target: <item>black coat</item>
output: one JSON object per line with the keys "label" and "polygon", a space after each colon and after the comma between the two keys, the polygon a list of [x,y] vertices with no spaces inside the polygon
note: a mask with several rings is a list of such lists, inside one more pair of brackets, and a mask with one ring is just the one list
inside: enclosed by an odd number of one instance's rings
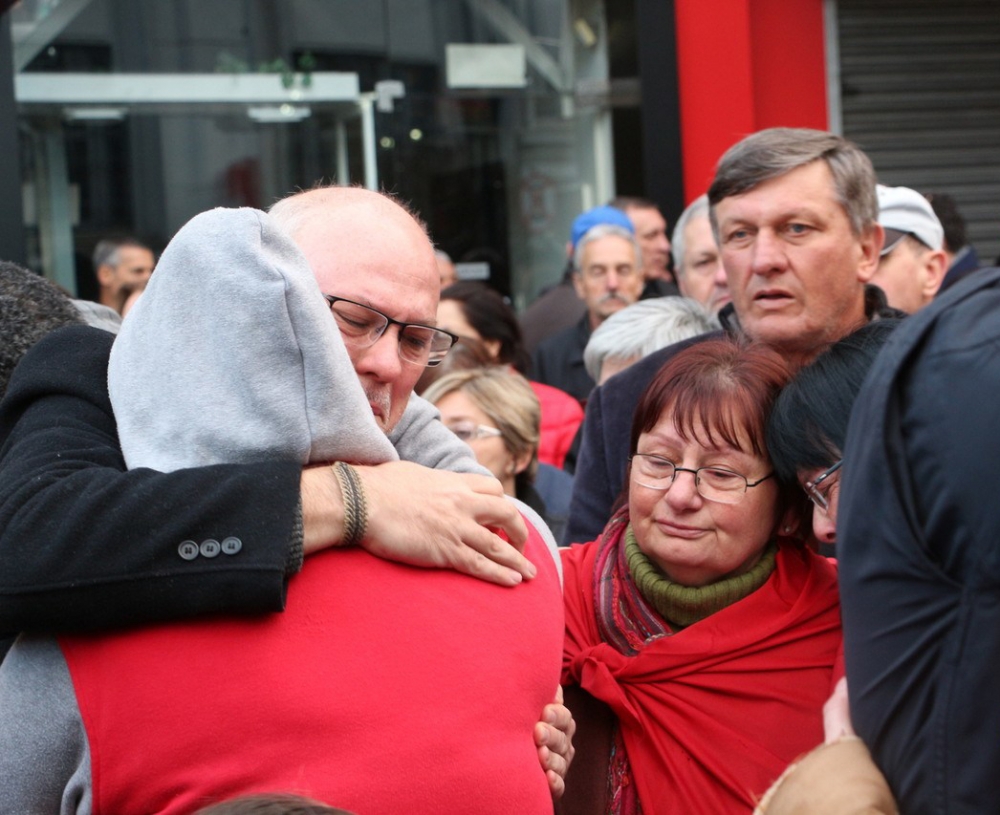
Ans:
{"label": "black coat", "polygon": [[[301,543],[301,532],[293,532],[300,519],[300,464],[284,461],[203,467],[165,474],[146,469],[126,471],[107,389],[107,366],[113,335],[90,327],[77,326],[56,330],[30,349],[15,371],[0,410],[0,632],[92,630],[219,613],[263,613],[283,609],[287,574],[301,557],[292,542]],[[177,394],[176,398],[199,399],[210,409],[212,394]],[[233,539],[218,551],[209,541],[224,542]]]}
{"label": "black coat", "polygon": [[545,339],[539,344],[532,357],[532,378],[536,381],[558,388],[578,399],[581,403],[585,403],[596,384],[587,372],[584,362],[583,354],[591,334],[589,316],[585,314],[577,323]]}
{"label": "black coat", "polygon": [[1000,480],[1000,437],[997,406],[1000,401],[1000,268],[973,274],[900,325],[879,355],[855,403],[845,447],[838,512],[838,549],[846,664],[853,723],[888,780],[902,812],[907,814],[996,812],[1000,795],[1000,520],[996,490]]}

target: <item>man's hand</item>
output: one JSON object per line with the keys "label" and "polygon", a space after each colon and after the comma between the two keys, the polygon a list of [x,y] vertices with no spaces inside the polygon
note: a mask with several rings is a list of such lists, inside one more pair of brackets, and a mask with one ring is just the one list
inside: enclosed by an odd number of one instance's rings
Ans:
{"label": "man's hand", "polygon": [[[382,464],[356,467],[367,499],[368,523],[362,546],[373,554],[389,560],[425,567],[450,568],[500,585],[512,586],[535,576],[536,568],[520,553],[527,539],[526,525],[512,503],[505,499],[498,480],[485,476],[434,470],[408,462],[390,462]],[[301,480],[305,554],[339,543],[343,534],[343,504],[338,483],[329,466],[305,469]],[[503,531],[509,543],[493,530]]]}
{"label": "man's hand", "polygon": [[558,687],[554,702],[544,708],[541,719],[535,726],[534,734],[540,763],[546,774],[553,800],[560,799],[565,790],[565,778],[574,755],[572,740],[576,726],[569,709],[564,706],[562,688]]}

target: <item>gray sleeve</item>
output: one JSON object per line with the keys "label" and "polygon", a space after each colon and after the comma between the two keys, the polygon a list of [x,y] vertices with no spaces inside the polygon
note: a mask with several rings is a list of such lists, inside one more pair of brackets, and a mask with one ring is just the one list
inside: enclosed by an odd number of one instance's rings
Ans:
{"label": "gray sleeve", "polygon": [[478,464],[470,448],[446,428],[440,420],[440,415],[436,408],[420,396],[412,394],[403,416],[390,435],[390,440],[395,447],[401,460],[413,462],[435,469],[449,470],[454,472],[492,475],[487,469]]}
{"label": "gray sleeve", "polygon": [[514,497],[507,496],[510,501],[514,503],[525,518],[537,529],[554,561],[561,586],[563,585],[563,571],[562,562],[557,543],[551,531],[548,526],[538,513],[525,503]]}
{"label": "gray sleeve", "polygon": [[24,815],[89,815],[92,811],[90,757],[89,747],[66,662],[54,638],[24,635],[18,639],[0,666],[0,780],[0,812]]}

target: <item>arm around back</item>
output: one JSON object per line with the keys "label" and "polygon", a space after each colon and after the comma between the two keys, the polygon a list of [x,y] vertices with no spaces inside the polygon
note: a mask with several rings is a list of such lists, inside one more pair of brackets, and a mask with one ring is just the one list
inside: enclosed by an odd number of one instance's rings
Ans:
{"label": "arm around back", "polygon": [[[286,572],[294,566],[293,541],[301,541],[299,502],[301,467],[297,462],[277,461],[196,468],[165,474],[146,469],[127,471],[119,448],[116,426],[107,391],[107,364],[113,335],[81,325],[53,332],[30,350],[16,370],[0,409],[0,630],[87,630],[225,612],[256,613],[280,610],[284,604]],[[201,400],[209,411],[217,393],[178,393],[175,398]]]}

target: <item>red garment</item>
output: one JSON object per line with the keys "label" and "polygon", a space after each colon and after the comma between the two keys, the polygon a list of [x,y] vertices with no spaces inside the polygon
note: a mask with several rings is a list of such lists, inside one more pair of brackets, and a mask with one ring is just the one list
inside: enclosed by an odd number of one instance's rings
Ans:
{"label": "red garment", "polygon": [[541,414],[541,429],[538,453],[539,461],[561,469],[567,453],[571,447],[578,429],[584,418],[584,411],[576,399],[558,388],[531,380],[530,384],[540,404]]}
{"label": "red garment", "polygon": [[637,655],[627,657],[600,638],[596,616],[594,576],[598,541],[562,550],[565,574],[566,630],[563,669],[563,684],[576,683],[611,707],[617,716],[644,814],[688,812],[721,813],[748,812],[792,760],[823,741],[822,706],[829,695],[841,639],[835,565],[815,553],[779,546],[775,571],[762,587],[742,600],[681,631],[649,641]]}
{"label": "red garment", "polygon": [[551,553],[533,530],[525,552],[538,568],[538,577],[514,588],[503,588],[450,571],[418,569],[381,560],[359,549],[334,550],[311,557],[303,571],[290,581],[287,612],[256,619],[229,619],[173,624],[110,636],[61,638],[89,741],[95,815],[134,813],[188,813],[206,804],[237,795],[265,791],[297,792],[358,813],[551,813],[551,796],[533,743],[533,727],[557,688],[563,625],[558,578]]}

